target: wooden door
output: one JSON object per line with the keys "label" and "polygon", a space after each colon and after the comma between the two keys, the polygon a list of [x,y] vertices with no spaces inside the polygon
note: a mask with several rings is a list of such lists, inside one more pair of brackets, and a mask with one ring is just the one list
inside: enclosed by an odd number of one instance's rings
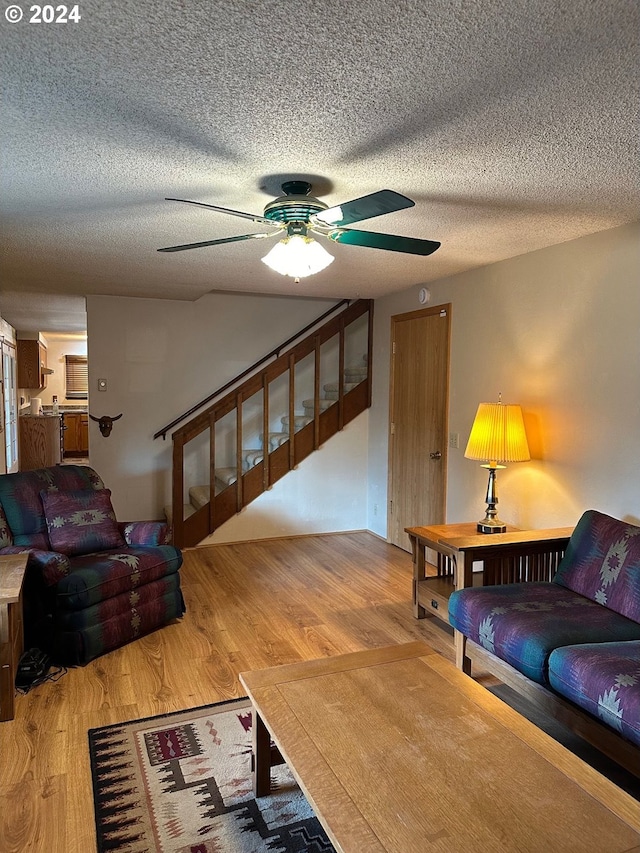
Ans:
{"label": "wooden door", "polygon": [[450,304],[391,317],[391,372],[390,397],[388,542],[410,551],[410,543],[404,527],[445,523],[447,452],[447,429],[450,323]]}

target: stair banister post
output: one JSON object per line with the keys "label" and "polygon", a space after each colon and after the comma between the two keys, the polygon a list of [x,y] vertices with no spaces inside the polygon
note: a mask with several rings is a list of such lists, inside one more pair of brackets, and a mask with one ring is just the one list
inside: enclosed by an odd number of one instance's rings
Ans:
{"label": "stair banister post", "polygon": [[367,407],[371,407],[372,403],[372,379],[373,347],[374,329],[373,322],[374,300],[368,300],[368,338],[367,361],[367,387],[368,391],[367,400]]}
{"label": "stair banister post", "polygon": [[237,512],[240,512],[244,505],[243,500],[243,490],[242,449],[243,439],[242,410],[243,398],[242,391],[238,391],[236,402],[236,500]]}
{"label": "stair banister post", "polygon": [[173,436],[172,495],[172,541],[179,548],[184,547],[184,522],[183,518],[184,508],[184,437],[180,434]]}
{"label": "stair banister post", "polygon": [[293,470],[295,466],[295,374],[295,357],[292,353],[289,357],[289,436],[289,470]]}
{"label": "stair banister post", "polygon": [[209,532],[212,533],[216,530],[215,515],[215,498],[216,480],[215,476],[216,446],[216,410],[214,407],[209,414],[209,428],[210,432],[209,449],[209,524]]}
{"label": "stair banister post", "polygon": [[320,405],[319,401],[320,397],[320,351],[321,347],[320,340],[320,336],[316,335],[314,341],[314,449],[318,449],[320,445]]}
{"label": "stair banister post", "polygon": [[263,435],[262,445],[263,451],[263,489],[266,490],[270,488],[270,454],[269,431],[270,418],[269,405],[269,374],[265,372],[262,377],[263,389],[263,427],[262,425]]}
{"label": "stair banister post", "polygon": [[344,317],[341,317],[339,336],[339,378],[338,401],[338,429],[341,430],[344,428],[344,380],[345,358],[345,328]]}

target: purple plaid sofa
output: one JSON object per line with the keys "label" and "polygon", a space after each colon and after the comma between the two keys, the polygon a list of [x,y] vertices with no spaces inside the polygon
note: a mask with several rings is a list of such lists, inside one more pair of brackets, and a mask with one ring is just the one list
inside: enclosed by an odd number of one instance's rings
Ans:
{"label": "purple plaid sofa", "polygon": [[84,664],[104,653],[119,647],[181,616],[185,608],[180,586],[179,569],[182,563],[181,551],[168,543],[168,527],[162,522],[117,522],[111,505],[110,492],[96,472],[88,466],[67,465],[45,468],[0,476],[0,554],[29,553],[24,585],[25,641],[28,647],[37,646],[48,652],[54,662],[71,665]]}
{"label": "purple plaid sofa", "polygon": [[581,518],[570,539],[564,556],[552,581],[469,588],[454,592],[449,601],[449,624],[487,653],[483,659],[497,658],[530,680],[582,709],[633,744],[640,747],[640,527],[617,520],[594,510],[588,510]]}

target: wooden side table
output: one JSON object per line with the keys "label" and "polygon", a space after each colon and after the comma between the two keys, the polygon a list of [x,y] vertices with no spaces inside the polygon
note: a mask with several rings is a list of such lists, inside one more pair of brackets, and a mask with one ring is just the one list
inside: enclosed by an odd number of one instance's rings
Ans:
{"label": "wooden side table", "polygon": [[0,721],[6,721],[14,718],[15,681],[18,663],[23,651],[24,640],[22,606],[22,587],[28,556],[26,553],[0,556]]}
{"label": "wooden side table", "polygon": [[[448,598],[454,590],[476,585],[482,585],[551,580],[561,560],[573,527],[523,531],[510,526],[504,534],[479,534],[475,523],[462,523],[405,528],[411,542],[413,565],[413,600],[414,616],[419,619],[431,614],[448,623]],[[482,571],[473,571],[474,563],[482,563]],[[435,553],[435,562],[429,562],[430,551]]]}

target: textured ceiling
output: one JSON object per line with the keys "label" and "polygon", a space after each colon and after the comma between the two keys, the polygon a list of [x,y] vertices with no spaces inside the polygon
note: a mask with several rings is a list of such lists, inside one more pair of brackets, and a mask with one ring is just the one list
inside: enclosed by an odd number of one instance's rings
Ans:
{"label": "textured ceiling", "polygon": [[[636,0],[389,0],[297,0],[80,0],[80,23],[28,24],[30,4],[21,0],[24,20],[11,24],[2,16],[0,148],[2,239],[0,314],[19,329],[68,330],[82,325],[82,300],[57,301],[57,295],[107,294],[194,300],[212,289],[332,297],[373,297],[640,219],[639,64],[640,7]],[[352,246],[327,246],[337,259],[327,270],[298,284],[267,269],[260,261],[270,243],[257,240],[161,255],[156,248],[262,230],[241,219],[163,200],[172,195],[259,214],[286,177],[310,176],[316,193],[330,205],[387,187],[414,198],[416,207],[358,224],[359,228],[440,240],[443,246],[431,257],[417,257]],[[38,311],[54,312],[48,321]]]}

